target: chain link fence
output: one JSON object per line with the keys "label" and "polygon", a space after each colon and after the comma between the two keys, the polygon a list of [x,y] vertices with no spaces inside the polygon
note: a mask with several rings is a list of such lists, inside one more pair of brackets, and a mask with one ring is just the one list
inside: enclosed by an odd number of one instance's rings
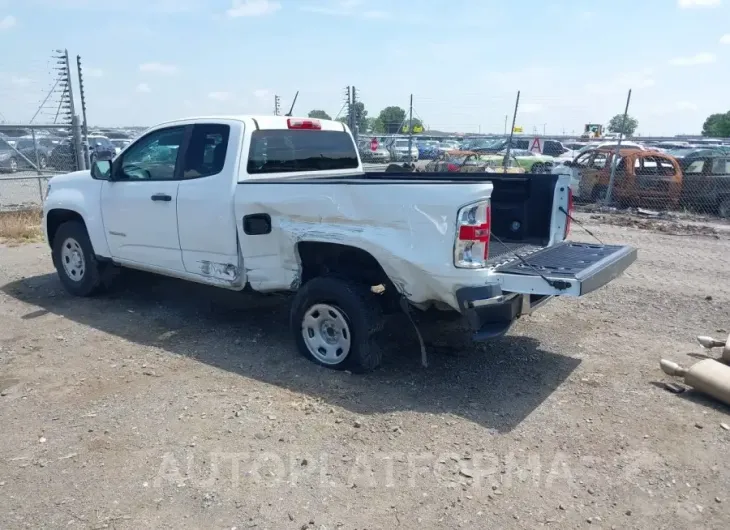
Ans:
{"label": "chain link fence", "polygon": [[75,171],[83,168],[83,147],[78,132],[74,135],[73,126],[65,125],[0,125],[0,211],[26,209],[42,205],[48,181],[53,175]]}

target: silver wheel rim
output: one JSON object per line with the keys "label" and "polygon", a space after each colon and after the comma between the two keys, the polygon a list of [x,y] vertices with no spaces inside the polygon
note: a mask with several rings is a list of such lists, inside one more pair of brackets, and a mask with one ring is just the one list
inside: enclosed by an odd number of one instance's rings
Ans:
{"label": "silver wheel rim", "polygon": [[309,351],[315,359],[326,365],[335,365],[341,363],[349,354],[351,346],[351,334],[348,323],[340,309],[328,304],[315,304],[308,309],[303,318],[302,325],[302,333],[304,341]]}
{"label": "silver wheel rim", "polygon": [[68,278],[77,282],[83,279],[85,272],[85,261],[82,249],[79,243],[74,238],[67,238],[63,244],[61,254],[61,261],[65,272]]}
{"label": "silver wheel rim", "polygon": [[45,157],[40,157],[39,164],[39,165],[41,169],[45,169],[47,165],[47,161],[46,161]]}
{"label": "silver wheel rim", "polygon": [[11,159],[10,162],[10,169],[13,171],[17,170],[17,162],[15,159]]}

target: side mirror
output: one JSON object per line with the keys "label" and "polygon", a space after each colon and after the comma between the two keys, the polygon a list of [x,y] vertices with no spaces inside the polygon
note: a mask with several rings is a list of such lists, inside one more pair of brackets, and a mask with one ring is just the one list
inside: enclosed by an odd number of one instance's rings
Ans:
{"label": "side mirror", "polygon": [[91,167],[91,174],[92,178],[99,180],[111,180],[112,161],[108,160],[96,160]]}

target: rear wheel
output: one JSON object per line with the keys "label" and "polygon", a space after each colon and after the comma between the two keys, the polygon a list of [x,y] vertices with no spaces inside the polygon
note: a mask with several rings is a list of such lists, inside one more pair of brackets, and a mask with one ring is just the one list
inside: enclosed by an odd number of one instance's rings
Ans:
{"label": "rear wheel", "polygon": [[347,369],[359,373],[371,371],[378,367],[381,361],[381,353],[372,336],[383,327],[382,311],[379,302],[366,286],[358,284],[350,280],[331,277],[317,277],[306,283],[298,292],[292,304],[290,319],[292,331],[298,348],[301,354],[320,365],[339,370]]}
{"label": "rear wheel", "polygon": [[76,296],[86,297],[95,294],[102,285],[101,267],[96,258],[85,226],[79,221],[70,221],[61,225],[57,230],[53,240],[53,261],[62,284],[67,291]]}
{"label": "rear wheel", "polygon": [[17,172],[18,168],[18,164],[17,159],[13,157],[14,158],[10,158],[9,163],[9,169],[11,173]]}

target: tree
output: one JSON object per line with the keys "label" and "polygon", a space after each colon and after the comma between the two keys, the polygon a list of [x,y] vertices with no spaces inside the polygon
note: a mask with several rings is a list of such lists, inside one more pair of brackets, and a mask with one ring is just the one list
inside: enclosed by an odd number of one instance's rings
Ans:
{"label": "tree", "polygon": [[390,106],[382,109],[376,121],[376,125],[381,130],[377,131],[388,134],[395,134],[400,132],[406,116],[406,111],[398,106]]}
{"label": "tree", "polygon": [[720,113],[712,114],[705,120],[702,131],[702,136],[713,137],[730,137],[730,110],[724,114]]}
{"label": "tree", "polygon": [[308,113],[308,117],[318,119],[331,120],[331,118],[329,114],[322,110],[313,110]]}
{"label": "tree", "polygon": [[624,116],[623,114],[617,114],[609,121],[608,128],[609,132],[620,134],[621,132],[625,136],[632,136],[638,127],[639,121],[632,117],[627,115],[625,126],[622,131]]}

